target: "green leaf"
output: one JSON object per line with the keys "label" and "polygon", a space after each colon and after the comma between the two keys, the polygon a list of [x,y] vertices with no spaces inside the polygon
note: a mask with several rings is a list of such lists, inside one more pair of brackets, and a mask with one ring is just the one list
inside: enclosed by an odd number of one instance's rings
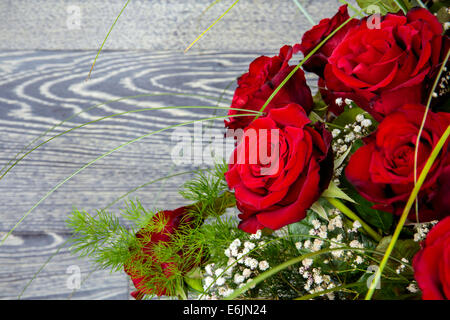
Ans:
{"label": "green leaf", "polygon": [[318,201],[316,201],[311,207],[310,209],[316,213],[325,220],[329,221],[328,217],[327,212],[320,202]]}
{"label": "green leaf", "polygon": [[[397,240],[393,251],[392,252],[391,257],[396,257],[394,258],[400,259],[404,258],[411,262],[415,254],[419,251],[420,247],[419,243],[411,239],[406,239],[404,240]],[[382,238],[377,247],[376,246],[376,250],[384,253],[392,239],[392,236],[388,236],[383,238]],[[395,267],[399,264],[391,260],[387,263]]]}
{"label": "green leaf", "polygon": [[184,277],[184,279],[187,285],[194,290],[201,293],[203,292],[202,279],[200,278],[194,278]]}
{"label": "green leaf", "polygon": [[360,114],[364,114],[364,117],[369,119],[372,120],[372,123],[376,123],[374,119],[365,111],[362,109],[358,107],[353,103],[352,102],[351,109],[349,106],[345,106],[344,110],[332,123],[339,126],[344,127],[345,127],[345,125],[354,123],[356,120],[356,116]]}
{"label": "green leaf", "polygon": [[369,224],[375,227],[380,228],[383,232],[388,233],[393,223],[394,219],[393,214],[382,211],[373,209],[372,208],[374,204],[366,199],[360,195],[354,187],[344,178],[341,182],[345,187],[347,192],[356,202],[353,206],[355,210],[359,213],[360,217]]}
{"label": "green leaf", "polygon": [[375,0],[356,0],[361,9],[367,13],[372,14],[377,13],[371,10],[370,6],[377,6],[379,9],[382,16],[389,12],[394,13],[398,12],[400,10],[404,10],[408,11],[408,7],[412,6],[408,1],[396,0],[381,0],[383,1]]}
{"label": "green leaf", "polygon": [[331,198],[336,198],[346,200],[350,202],[355,203],[355,201],[340,189],[334,182],[335,181],[330,181],[329,187],[322,193],[322,197]]}

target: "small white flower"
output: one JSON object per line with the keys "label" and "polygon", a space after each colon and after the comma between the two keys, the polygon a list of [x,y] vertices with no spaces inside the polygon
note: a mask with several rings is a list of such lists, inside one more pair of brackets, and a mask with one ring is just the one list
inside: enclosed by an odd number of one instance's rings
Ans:
{"label": "small white flower", "polygon": [[247,268],[243,270],[242,275],[246,278],[250,277],[251,273],[252,273],[250,269]]}
{"label": "small white flower", "polygon": [[356,138],[353,132],[351,132],[345,136],[345,142],[347,142],[347,143],[352,141]]}
{"label": "small white flower", "polygon": [[357,122],[361,122],[365,119],[363,114],[359,114],[356,116],[356,120]]}
{"label": "small white flower", "polygon": [[295,245],[298,250],[300,250],[302,247],[302,242],[296,242]]}
{"label": "small white flower", "polygon": [[231,251],[228,247],[224,252],[225,256],[230,257],[231,257]]}
{"label": "small white flower", "polygon": [[362,264],[363,262],[363,260],[361,256],[357,256],[355,260],[356,263],[358,264]]}
{"label": "small white flower", "polygon": [[243,282],[245,280],[244,276],[239,274],[235,274],[234,277],[234,282],[235,284],[239,284]]}
{"label": "small white flower", "polygon": [[264,271],[268,269],[269,268],[269,264],[268,262],[264,260],[265,261],[260,261],[259,264],[259,269],[262,271]]}
{"label": "small white flower", "polygon": [[227,292],[227,288],[223,287],[219,287],[218,290],[217,289],[219,295],[224,296],[225,296],[226,292]]}
{"label": "small white flower", "polygon": [[302,262],[302,264],[306,267],[304,268],[308,268],[312,265],[313,261],[312,259],[306,258],[308,259],[304,259]]}
{"label": "small white flower", "polygon": [[363,226],[361,224],[358,220],[355,220],[352,226],[353,226],[353,228],[357,230],[358,229]]}
{"label": "small white flower", "polygon": [[249,239],[256,240],[260,239],[262,234],[261,230],[258,230],[255,234],[251,234],[250,237],[251,238]]}
{"label": "small white flower", "polygon": [[218,277],[222,274],[224,270],[221,268],[219,268],[215,270],[215,276]]}
{"label": "small white flower", "polygon": [[249,250],[253,250],[255,248],[255,244],[249,241],[247,241],[244,243],[244,247]]}
{"label": "small white flower", "polygon": [[353,101],[350,99],[346,98],[344,101],[346,105],[350,105]]}
{"label": "small white flower", "polygon": [[311,250],[315,252],[316,251],[320,250],[322,246],[323,242],[321,239],[315,239],[312,246]]}
{"label": "small white flower", "polygon": [[343,102],[343,99],[340,97],[335,100],[335,101],[338,106],[342,106]]}
{"label": "small white flower", "polygon": [[232,243],[233,246],[238,247],[242,244],[241,243],[240,239],[235,239]]}
{"label": "small white flower", "polygon": [[319,228],[321,224],[319,220],[315,219],[314,218],[311,222],[314,228],[317,229]]}
{"label": "small white flower", "polygon": [[205,290],[209,287],[211,286],[211,285],[214,281],[214,279],[213,278],[208,276],[209,277],[205,277],[204,280],[204,286],[203,286]]}
{"label": "small white flower", "polygon": [[361,126],[357,125],[356,125],[353,130],[355,131],[353,132],[360,133],[361,131]]}
{"label": "small white flower", "polygon": [[310,249],[311,245],[311,241],[309,239],[305,241],[303,245],[305,249]]}
{"label": "small white flower", "polygon": [[355,248],[361,248],[363,247],[361,243],[357,240],[354,240],[349,243],[350,247]]}
{"label": "small white flower", "polygon": [[209,275],[213,275],[213,270],[212,272],[213,265],[211,264],[209,264],[205,266],[205,272]]}
{"label": "small white flower", "polygon": [[408,287],[407,288],[408,291],[412,293],[414,293],[418,292],[418,288],[415,283],[410,283]]}
{"label": "small white flower", "polygon": [[334,129],[333,128],[332,133],[333,138],[336,138],[341,132],[342,131],[338,129]]}
{"label": "small white flower", "polygon": [[225,285],[225,278],[221,277],[220,277],[216,279],[216,284],[219,286],[223,285],[224,283]]}
{"label": "small white flower", "polygon": [[361,123],[362,126],[365,127],[370,127],[372,125],[372,121],[369,119],[364,119]]}
{"label": "small white flower", "polygon": [[255,259],[250,259],[248,267],[250,267],[251,271],[252,270],[256,269],[258,265],[258,261]]}

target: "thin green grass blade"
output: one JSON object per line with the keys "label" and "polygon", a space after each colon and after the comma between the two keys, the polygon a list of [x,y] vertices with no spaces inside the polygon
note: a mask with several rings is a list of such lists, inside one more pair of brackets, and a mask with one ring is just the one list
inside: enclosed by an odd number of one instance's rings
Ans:
{"label": "thin green grass blade", "polygon": [[312,18],[309,14],[301,4],[298,0],[293,0],[293,1],[298,8],[301,12],[313,26],[316,24]]}
{"label": "thin green grass blade", "polygon": [[[5,236],[0,243],[0,248],[12,233],[26,218],[30,213],[46,199],[64,184],[85,169],[89,167],[96,162],[121,149],[126,146],[150,136],[167,130],[203,121],[207,121],[217,119],[223,119],[228,116],[215,116],[217,117],[212,117],[189,121],[170,126],[157,130],[151,132],[134,139],[128,141],[124,143],[113,149],[112,149],[93,160],[87,163],[60,182],[35,204],[25,214]],[[246,114],[236,115],[238,116],[250,116],[255,113],[248,113]]]}
{"label": "thin green grass blade", "polygon": [[[420,144],[420,140],[426,121],[430,107],[434,91],[436,90],[439,80],[450,56],[450,49],[447,53],[445,58],[435,80],[433,84],[432,89],[429,95],[424,113],[418,135],[416,141],[416,145],[414,155],[414,182],[417,183],[417,165],[418,155]],[[416,220],[419,224],[418,211],[418,200],[417,197],[415,202]]]}
{"label": "thin green grass blade", "polygon": [[123,112],[110,115],[103,117],[97,119],[80,125],[67,130],[56,135],[44,141],[28,151],[18,159],[0,176],[0,180],[21,161],[27,156],[34,151],[49,142],[61,136],[73,131],[98,122],[108,119],[120,116],[127,114],[155,110],[174,109],[222,109],[229,110],[229,109],[255,113],[257,114],[260,112],[244,109],[238,109],[226,107],[208,106],[168,106],[170,107],[165,107],[145,108],[128,111]]}
{"label": "thin green grass blade", "polygon": [[236,0],[222,15],[218,18],[201,34],[184,50],[184,54],[185,53],[202,37],[216,24],[239,2],[239,0]]}
{"label": "thin green grass blade", "polygon": [[122,8],[119,14],[116,18],[114,22],[110,28],[106,36],[103,41],[99,50],[95,58],[88,75],[86,79],[86,80],[90,79],[91,75],[92,72],[98,58],[112,30],[120,17],[131,0],[127,0],[127,1],[123,7]]}
{"label": "thin green grass blade", "polygon": [[32,145],[52,131],[61,126],[65,123],[78,116],[82,114],[105,105],[130,99],[135,99],[144,97],[163,96],[182,96],[204,98],[209,99],[216,100],[216,97],[201,95],[192,94],[174,93],[157,93],[153,94],[143,94],[131,96],[122,97],[117,99],[113,99],[90,107],[82,110],[78,113],[74,114],[58,123],[39,135],[35,138],[18,152],[14,157],[14,158],[9,160],[9,162],[4,165],[0,171],[0,175],[13,161],[17,160],[17,157],[28,149]]}
{"label": "thin green grass blade", "polygon": [[430,155],[422,171],[417,182],[414,187],[409,197],[398,223],[388,247],[382,260],[379,267],[376,272],[370,287],[365,298],[366,300],[370,300],[374,293],[376,287],[379,282],[379,279],[394,248],[408,215],[420,189],[431,167],[446,141],[450,134],[450,126],[448,126],[446,130],[439,140],[437,144]]}

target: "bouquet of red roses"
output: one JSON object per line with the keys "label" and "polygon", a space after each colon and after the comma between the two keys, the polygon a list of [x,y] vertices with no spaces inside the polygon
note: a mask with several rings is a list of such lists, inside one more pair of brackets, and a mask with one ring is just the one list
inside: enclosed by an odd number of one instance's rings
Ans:
{"label": "bouquet of red roses", "polygon": [[[99,265],[125,271],[131,278],[136,288],[133,297],[139,299],[165,295],[199,299],[263,298],[268,299],[450,299],[450,113],[447,64],[449,59],[448,8],[440,1],[417,1],[417,7],[413,7],[412,1],[386,1],[357,1],[363,10],[350,18],[347,5],[343,5],[333,17],[325,19],[304,34],[299,44],[283,46],[277,55],[257,57],[250,65],[248,72],[239,77],[224,129],[234,148],[226,163],[217,162],[213,169],[199,170],[193,180],[186,182],[180,193],[192,203],[174,210],[146,211],[139,202],[128,202],[122,216],[133,223],[132,227],[123,225],[110,213],[100,210],[96,217],[75,210],[69,223],[78,236],[72,245],[76,252],[94,257]],[[313,93],[305,80],[305,71],[318,75],[318,91]],[[300,52],[304,56],[297,64],[294,60]]]}

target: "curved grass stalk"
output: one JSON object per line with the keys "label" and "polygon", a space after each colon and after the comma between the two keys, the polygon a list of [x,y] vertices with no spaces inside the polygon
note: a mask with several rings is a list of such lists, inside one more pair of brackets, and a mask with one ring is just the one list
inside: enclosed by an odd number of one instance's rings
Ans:
{"label": "curved grass stalk", "polygon": [[[43,197],[34,205],[25,214],[5,236],[0,243],[0,248],[6,240],[11,234],[23,221],[34,209],[60,187],[79,173],[85,169],[89,167],[96,162],[121,149],[126,146],[150,136],[170,129],[187,125],[192,124],[198,122],[211,120],[218,119],[223,119],[228,116],[215,116],[217,117],[212,117],[189,121],[170,126],[157,130],[151,132],[134,139],[128,141],[124,143],[113,149],[112,149],[93,160],[87,163],[60,182],[53,188]],[[248,113],[246,114],[242,114],[237,116],[250,116],[255,113]]]}
{"label": "curved grass stalk", "polygon": [[313,26],[316,24],[312,18],[302,5],[300,3],[298,0],[293,0],[293,1],[298,8],[301,12]]}
{"label": "curved grass stalk", "polygon": [[99,51],[98,51],[90,70],[86,80],[90,79],[91,75],[92,72],[98,57],[99,57],[101,50],[102,52],[103,47],[111,32],[118,20],[131,0],[127,0],[127,1],[123,7],[122,8],[119,14],[116,18],[109,30],[100,47]]}
{"label": "curved grass stalk", "polygon": [[[87,112],[100,107],[104,105],[107,105],[115,102],[119,102],[124,100],[155,96],[164,96],[168,95],[173,96],[183,96],[204,98],[211,99],[215,99],[215,97],[210,96],[198,95],[194,94],[172,93],[157,93],[153,94],[143,94],[131,96],[122,97],[117,99],[113,99],[90,107],[83,110],[63,120],[49,129],[42,133],[23,148],[7,163],[0,169],[0,175],[4,171],[6,167],[10,165],[13,161],[17,160],[17,157],[28,149],[32,145],[41,138],[45,136],[56,128],[61,126],[65,123],[78,116],[83,113]],[[222,100],[222,95],[220,99]]]}
{"label": "curved grass stalk", "polygon": [[446,141],[450,134],[450,125],[449,125],[433,150],[426,163],[420,175],[418,180],[413,189],[409,197],[391,240],[382,260],[379,267],[376,272],[368,292],[365,298],[366,300],[370,300],[379,281],[379,279],[395,246],[397,240],[403,227],[411,208],[424,181],[431,167]]}
{"label": "curved grass stalk", "polygon": [[91,121],[85,123],[67,130],[58,134],[39,144],[33,148],[28,151],[18,159],[0,176],[0,180],[21,161],[28,155],[40,147],[53,140],[72,131],[79,129],[91,124],[97,123],[97,122],[131,113],[135,113],[154,110],[175,109],[223,109],[227,110],[231,109],[234,110],[238,110],[246,112],[251,112],[253,116],[257,111],[248,110],[244,109],[238,109],[226,107],[204,106],[168,106],[170,107],[165,107],[145,108],[132,110],[114,114],[99,118],[95,120]]}
{"label": "curved grass stalk", "polygon": [[184,54],[185,53],[202,37],[216,24],[239,2],[239,0],[236,0],[222,15],[218,18],[204,31],[184,50]]}
{"label": "curved grass stalk", "polygon": [[[450,55],[450,49],[447,53],[445,58],[435,80],[428,98],[425,110],[419,130],[416,141],[414,156],[414,183],[417,184],[417,165],[418,155],[420,144],[420,140],[426,121],[430,107],[434,91],[435,91],[438,84],[440,78],[446,65]],[[419,224],[418,209],[418,200],[417,197],[415,202],[416,220]]]}

